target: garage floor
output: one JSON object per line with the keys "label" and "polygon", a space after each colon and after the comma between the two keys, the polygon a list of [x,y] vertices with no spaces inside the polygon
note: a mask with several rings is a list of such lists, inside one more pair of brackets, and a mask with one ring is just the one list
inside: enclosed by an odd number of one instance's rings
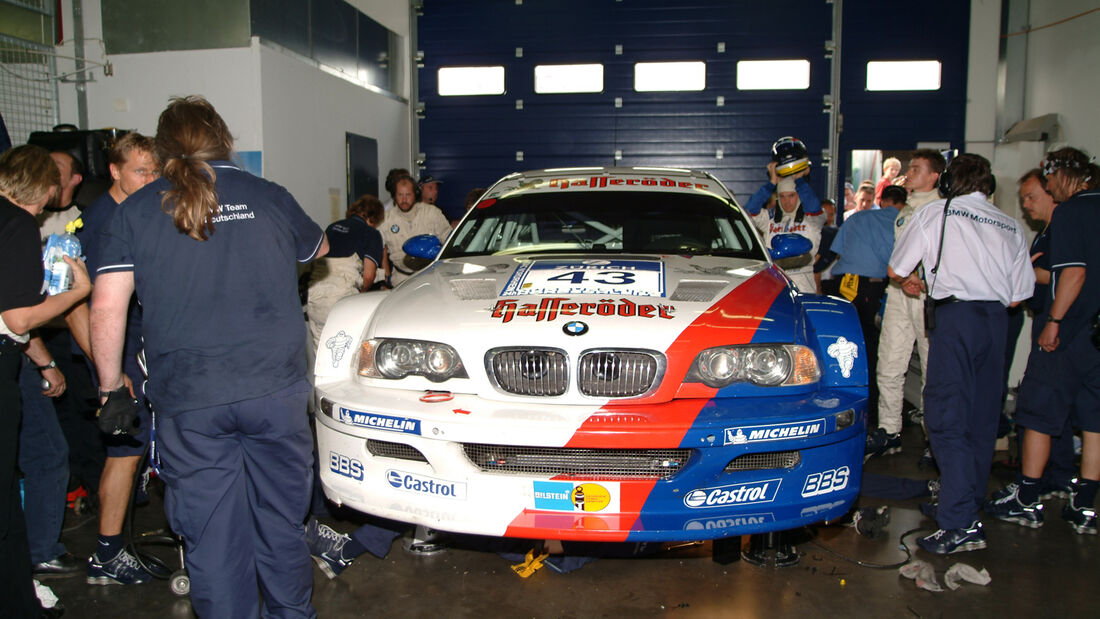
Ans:
{"label": "garage floor", "polygon": [[[1061,500],[1048,502],[1046,526],[1036,531],[990,519],[985,522],[989,549],[938,558],[917,550],[916,556],[934,566],[940,585],[945,571],[959,561],[988,571],[993,581],[986,587],[964,583],[958,591],[925,592],[893,570],[861,567],[831,553],[868,563],[891,564],[905,559],[897,538],[908,530],[933,524],[918,513],[917,500],[891,501],[864,499],[862,505],[889,505],[891,518],[886,537],[872,540],[860,536],[851,527],[819,527],[813,540],[798,544],[801,562],[789,568],[756,567],[740,560],[723,566],[713,561],[711,543],[670,550],[644,559],[602,559],[565,575],[545,568],[522,580],[509,569],[510,562],[490,552],[456,548],[428,558],[408,555],[397,540],[385,561],[365,555],[335,580],[327,580],[316,567],[313,601],[321,617],[393,616],[398,617],[631,617],[652,616],[703,617],[807,617],[830,616],[889,617],[1095,617],[1100,606],[1100,587],[1090,586],[1100,562],[1100,538],[1076,535],[1060,517]],[[189,601],[171,594],[165,581],[130,587],[86,585],[82,576],[46,579],[67,608],[66,617],[191,617]],[[932,476],[916,466],[923,447],[919,428],[909,427],[904,435],[904,452],[869,462],[868,471],[924,479]],[[85,557],[94,548],[95,520],[70,513],[63,539],[72,552]],[[163,526],[160,500],[155,496],[153,503],[139,510],[139,529]],[[996,464],[991,488],[997,488],[1015,473]],[[351,531],[352,524],[331,522],[339,530]],[[915,548],[912,534],[904,541]]]}

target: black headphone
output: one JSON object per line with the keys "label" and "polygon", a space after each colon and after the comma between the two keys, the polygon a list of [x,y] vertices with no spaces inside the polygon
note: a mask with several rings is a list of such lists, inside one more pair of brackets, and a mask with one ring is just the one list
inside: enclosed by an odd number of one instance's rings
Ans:
{"label": "black headphone", "polygon": [[940,174],[937,186],[941,197],[946,198],[950,198],[955,196],[951,175],[946,169]]}
{"label": "black headphone", "polygon": [[[782,221],[783,213],[782,207],[778,204],[778,200],[774,211],[773,222],[778,224]],[[800,203],[795,212],[794,223],[802,223],[804,216],[804,211],[803,207]]]}
{"label": "black headphone", "polygon": [[[938,186],[940,196],[944,198],[950,198],[958,195],[958,188],[953,186],[955,185],[949,170],[945,170],[939,177]],[[992,176],[990,196],[996,191],[996,178]]]}

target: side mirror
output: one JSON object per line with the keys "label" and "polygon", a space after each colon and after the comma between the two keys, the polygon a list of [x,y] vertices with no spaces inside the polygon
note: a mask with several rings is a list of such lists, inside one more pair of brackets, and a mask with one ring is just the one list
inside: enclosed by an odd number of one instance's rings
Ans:
{"label": "side mirror", "polygon": [[410,238],[401,246],[406,255],[427,260],[434,260],[440,252],[442,248],[442,244],[436,236],[429,234],[422,234]]}
{"label": "side mirror", "polygon": [[813,246],[812,242],[804,236],[787,233],[773,236],[771,242],[771,248],[769,252],[772,259],[774,261],[810,253]]}

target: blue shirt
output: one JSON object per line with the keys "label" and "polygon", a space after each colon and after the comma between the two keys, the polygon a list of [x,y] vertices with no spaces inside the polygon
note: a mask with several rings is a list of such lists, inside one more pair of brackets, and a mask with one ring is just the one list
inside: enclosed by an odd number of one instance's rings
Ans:
{"label": "blue shirt", "polygon": [[381,266],[382,261],[383,243],[381,233],[370,225],[362,218],[356,215],[346,219],[337,221],[329,225],[326,229],[326,233],[330,246],[330,250],[326,257],[338,258],[356,255],[364,260],[370,260],[377,266]]}
{"label": "blue shirt", "polygon": [[1059,331],[1060,348],[1064,349],[1077,332],[1089,328],[1100,306],[1100,277],[1096,276],[1100,269],[1100,243],[1096,242],[1097,230],[1100,230],[1100,190],[1090,190],[1078,193],[1059,205],[1054,211],[1049,229],[1050,239],[1050,262],[1052,273],[1051,287],[1053,298],[1057,295],[1058,282],[1062,269],[1070,267],[1085,267],[1087,276],[1078,295],[1063,317]]}
{"label": "blue shirt", "polygon": [[885,278],[888,264],[894,245],[894,222],[900,210],[893,208],[881,209],[860,211],[852,215],[839,230],[830,248],[834,252],[840,256],[832,270],[834,276],[842,274],[852,274],[875,278]]}
{"label": "blue shirt", "polygon": [[163,176],[131,195],[116,210],[106,229],[98,274],[132,270],[138,299],[143,306],[143,335],[149,371],[147,395],[160,414],[171,416],[182,412],[266,396],[306,377],[306,333],[297,287],[297,263],[313,260],[323,240],[323,233],[283,187],[242,171],[228,161],[210,161],[215,171],[219,211],[213,219],[215,228],[206,241],[197,241],[176,229],[172,215],[162,211],[161,195],[172,186]]}
{"label": "blue shirt", "polygon": [[[76,235],[81,244],[88,272],[94,283],[96,272],[101,263],[101,257],[103,245],[103,233],[118,205],[108,191],[102,194],[86,207],[81,216],[83,226],[77,230]],[[123,354],[126,361],[141,350],[141,308],[135,295],[131,299],[128,313]],[[73,351],[83,355],[83,353],[73,340]],[[129,376],[136,382],[142,378],[139,376]],[[89,297],[88,304],[92,303]]]}

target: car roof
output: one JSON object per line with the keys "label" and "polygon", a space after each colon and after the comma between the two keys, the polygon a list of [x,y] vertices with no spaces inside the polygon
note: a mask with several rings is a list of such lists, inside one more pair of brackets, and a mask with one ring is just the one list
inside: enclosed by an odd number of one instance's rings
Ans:
{"label": "car roof", "polygon": [[732,194],[712,175],[703,171],[678,168],[646,167],[597,167],[555,168],[512,173],[501,179],[484,194],[483,198],[515,197],[522,194],[559,192],[563,190],[583,191],[588,190],[621,191],[655,191],[713,195],[737,204]]}

